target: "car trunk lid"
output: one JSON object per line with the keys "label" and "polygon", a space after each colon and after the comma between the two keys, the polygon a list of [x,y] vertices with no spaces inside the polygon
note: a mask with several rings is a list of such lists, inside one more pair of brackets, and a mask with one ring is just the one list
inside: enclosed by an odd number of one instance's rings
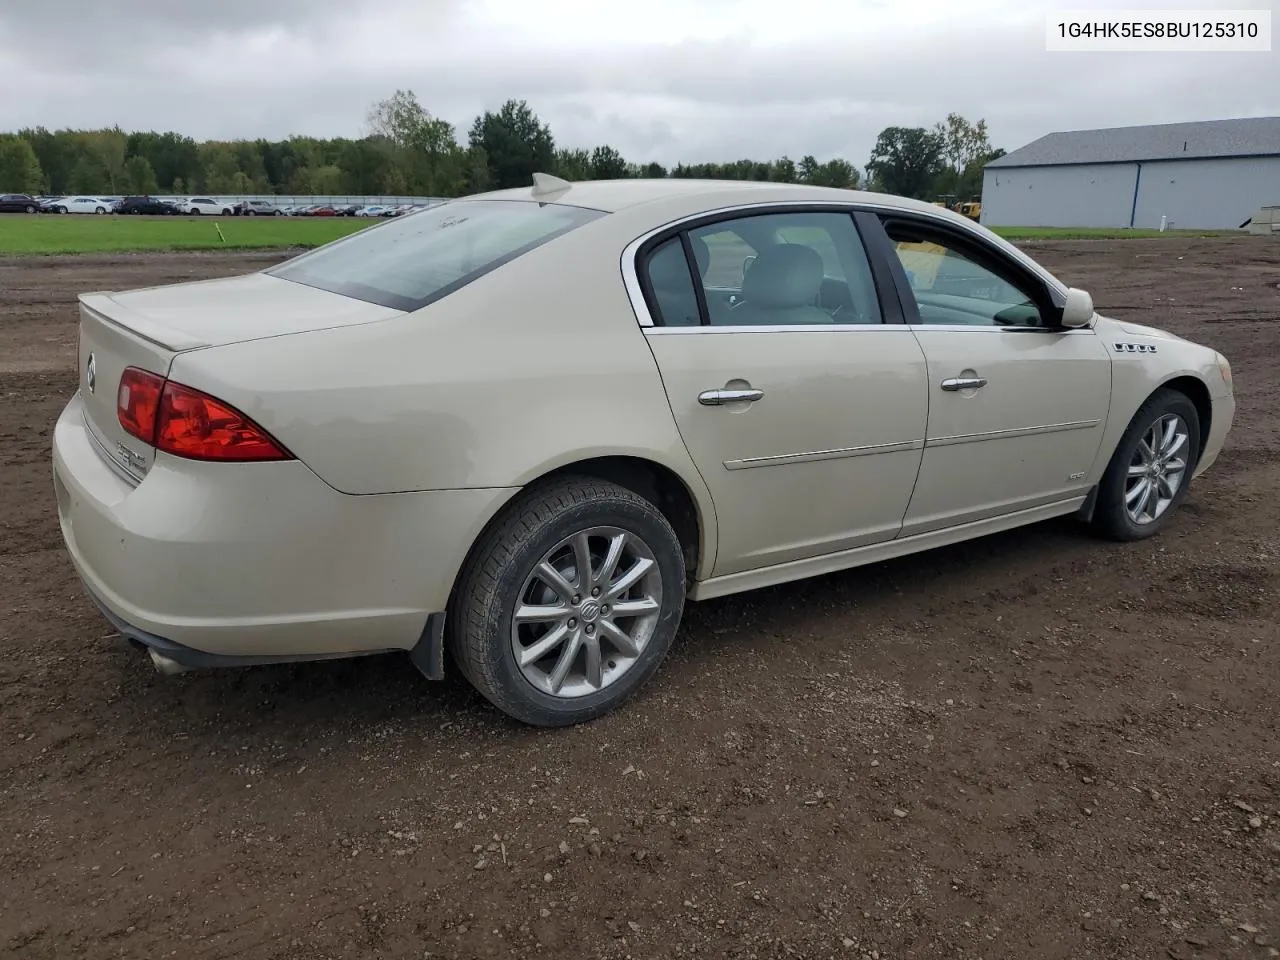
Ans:
{"label": "car trunk lid", "polygon": [[87,424],[104,457],[133,482],[141,481],[154,461],[155,447],[123,430],[117,412],[121,374],[131,366],[165,377],[177,353],[253,340],[368,322],[404,315],[399,311],[262,274],[120,292],[81,294],[78,354],[79,383]]}

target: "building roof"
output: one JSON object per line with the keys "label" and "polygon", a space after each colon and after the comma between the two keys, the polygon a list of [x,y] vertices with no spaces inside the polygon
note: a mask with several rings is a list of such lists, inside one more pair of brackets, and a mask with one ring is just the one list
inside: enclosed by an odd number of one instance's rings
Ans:
{"label": "building roof", "polygon": [[1262,117],[1097,129],[1051,133],[986,165],[993,168],[1188,159],[1280,155],[1280,117]]}

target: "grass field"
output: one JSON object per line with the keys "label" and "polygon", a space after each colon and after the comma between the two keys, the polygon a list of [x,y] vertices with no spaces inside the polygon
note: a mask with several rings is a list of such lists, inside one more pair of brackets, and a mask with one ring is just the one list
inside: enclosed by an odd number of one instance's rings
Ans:
{"label": "grass field", "polygon": [[[315,247],[381,221],[351,218],[256,218],[5,215],[0,217],[0,255],[35,255],[148,251]],[[994,231],[1011,240],[1113,239],[1217,235],[1214,231],[1173,231],[1101,229],[1001,228]]]}
{"label": "grass field", "polygon": [[137,251],[314,247],[383,221],[362,218],[208,217],[176,217],[5,215],[0,216],[0,255],[97,253]]}

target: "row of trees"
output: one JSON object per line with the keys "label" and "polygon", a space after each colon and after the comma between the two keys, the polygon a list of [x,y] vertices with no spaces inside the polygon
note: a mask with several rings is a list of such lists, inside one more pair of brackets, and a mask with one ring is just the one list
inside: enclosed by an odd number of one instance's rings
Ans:
{"label": "row of trees", "polygon": [[452,124],[429,113],[411,90],[400,90],[368,111],[366,135],[360,138],[212,141],[200,143],[180,133],[28,129],[0,136],[0,191],[103,194],[185,193],[310,195],[315,194],[455,196],[486,190],[528,185],[535,171],[550,172],[569,180],[651,177],[714,178],[800,183],[847,188],[862,187],[926,199],[949,193],[963,198],[980,193],[983,165],[1004,152],[991,148],[984,119],[973,123],[954,113],[932,128],[889,127],[880,133],[863,173],[841,157],[820,162],[812,155],[763,161],[664,165],[631,163],[609,144],[587,149],[558,146],[550,129],[524,100],[512,100],[477,117],[461,143]]}

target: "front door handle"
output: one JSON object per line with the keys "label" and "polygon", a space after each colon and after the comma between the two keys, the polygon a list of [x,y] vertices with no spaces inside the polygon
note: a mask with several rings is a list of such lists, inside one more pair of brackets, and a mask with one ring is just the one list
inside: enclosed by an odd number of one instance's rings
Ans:
{"label": "front door handle", "polygon": [[952,378],[942,381],[941,385],[941,389],[945,391],[952,392],[968,389],[976,389],[985,386],[988,382],[986,378],[976,377],[962,377],[960,378]]}
{"label": "front door handle", "polygon": [[699,403],[708,406],[722,405],[737,402],[755,402],[764,396],[763,390],[752,388],[748,389],[716,389],[703,391],[698,396]]}

